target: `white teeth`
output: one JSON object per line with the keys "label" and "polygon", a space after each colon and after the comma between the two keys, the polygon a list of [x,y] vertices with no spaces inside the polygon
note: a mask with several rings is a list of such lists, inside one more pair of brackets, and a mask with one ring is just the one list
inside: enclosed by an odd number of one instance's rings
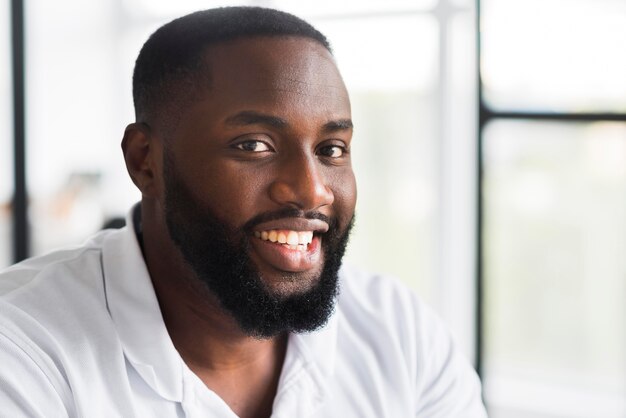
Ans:
{"label": "white teeth", "polygon": [[299,236],[298,232],[294,231],[289,231],[288,235],[287,236],[287,243],[292,246],[297,246],[299,242]]}
{"label": "white teeth", "polygon": [[312,241],[313,236],[313,232],[311,231],[300,231],[302,232],[298,232],[298,243],[301,244],[310,244]]}
{"label": "white teeth", "polygon": [[313,231],[304,231],[282,230],[271,230],[267,231],[255,231],[254,233],[255,237],[262,239],[260,240],[269,241],[275,243],[285,244],[289,248],[295,250],[306,250],[308,244],[311,244],[313,237]]}

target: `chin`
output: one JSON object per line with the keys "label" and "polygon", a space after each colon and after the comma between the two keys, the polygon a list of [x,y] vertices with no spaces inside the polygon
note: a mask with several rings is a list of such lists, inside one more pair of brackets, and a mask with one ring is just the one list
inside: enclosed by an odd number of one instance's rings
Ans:
{"label": "chin", "polygon": [[322,266],[315,269],[301,272],[293,272],[281,271],[273,269],[270,271],[259,269],[261,280],[272,294],[280,298],[303,294],[315,287],[319,283],[322,272]]}

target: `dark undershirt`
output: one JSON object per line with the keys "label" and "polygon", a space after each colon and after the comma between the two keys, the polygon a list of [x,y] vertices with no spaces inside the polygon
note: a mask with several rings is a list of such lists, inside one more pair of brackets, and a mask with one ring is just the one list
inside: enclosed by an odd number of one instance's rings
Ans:
{"label": "dark undershirt", "polygon": [[133,209],[132,215],[134,231],[141,249],[143,254],[144,251],[143,236],[142,228],[141,209],[141,205],[136,205]]}

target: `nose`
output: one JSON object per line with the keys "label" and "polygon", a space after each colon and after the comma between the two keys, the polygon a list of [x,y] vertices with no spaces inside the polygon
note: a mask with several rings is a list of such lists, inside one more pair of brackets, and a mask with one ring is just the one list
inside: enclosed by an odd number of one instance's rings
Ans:
{"label": "nose", "polygon": [[293,206],[305,211],[317,209],[324,206],[331,205],[334,201],[334,195],[331,188],[328,187],[323,171],[319,165],[320,163],[315,156],[303,156],[300,158],[294,158],[292,157],[280,164],[279,172],[277,177],[270,186],[270,199],[281,206]]}

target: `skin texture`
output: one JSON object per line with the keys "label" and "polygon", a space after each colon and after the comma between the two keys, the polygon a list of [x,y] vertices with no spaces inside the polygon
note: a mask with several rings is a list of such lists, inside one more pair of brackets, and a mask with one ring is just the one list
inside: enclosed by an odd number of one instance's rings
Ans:
{"label": "skin texture", "polygon": [[[309,39],[294,37],[259,37],[226,42],[209,47],[205,55],[210,71],[211,86],[199,87],[198,98],[183,109],[176,128],[161,126],[157,120],[140,121],[127,127],[122,145],[129,174],[142,193],[144,255],[159,301],[166,326],[174,344],[189,367],[241,417],[269,417],[286,349],[287,335],[259,339],[248,336],[204,286],[168,234],[165,215],[164,153],[169,152],[176,164],[178,180],[184,182],[196,202],[234,229],[241,228],[260,214],[291,208],[303,212],[315,212],[336,220],[339,228],[346,230],[354,214],[356,188],[349,152],[352,130],[349,98],[332,56],[324,47]],[[249,254],[267,287],[276,294],[286,296],[303,292],[314,286],[323,268],[324,250],[307,262],[288,269],[251,237]],[[282,218],[264,224],[293,230],[294,218]]]}

